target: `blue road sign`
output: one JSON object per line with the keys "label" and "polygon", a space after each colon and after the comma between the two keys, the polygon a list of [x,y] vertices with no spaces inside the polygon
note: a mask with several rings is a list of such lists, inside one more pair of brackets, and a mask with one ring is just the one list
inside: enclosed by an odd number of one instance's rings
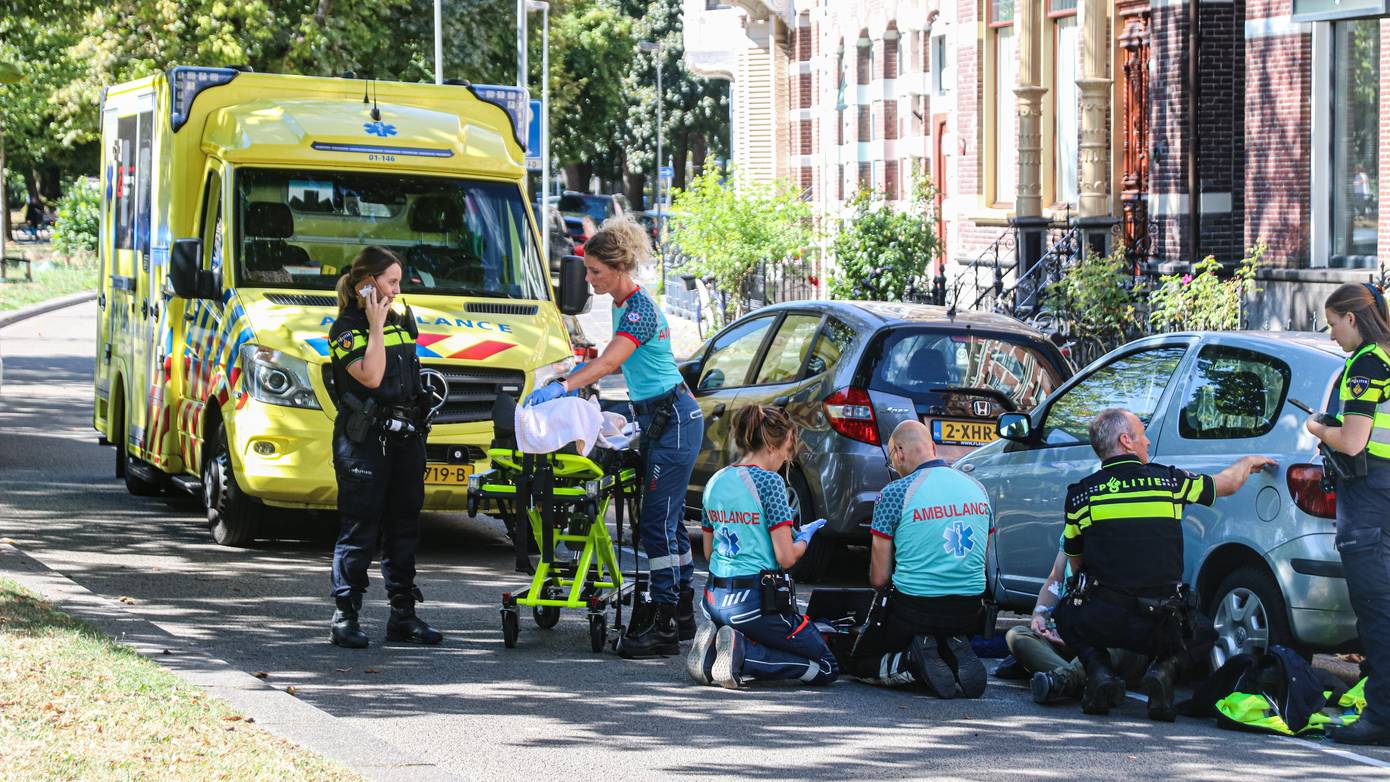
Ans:
{"label": "blue road sign", "polygon": [[672,166],[661,166],[659,169],[659,177],[662,179],[674,179],[674,170]]}
{"label": "blue road sign", "polygon": [[529,156],[540,157],[541,153],[541,137],[542,100],[529,100],[529,118],[528,131],[526,139],[526,148]]}

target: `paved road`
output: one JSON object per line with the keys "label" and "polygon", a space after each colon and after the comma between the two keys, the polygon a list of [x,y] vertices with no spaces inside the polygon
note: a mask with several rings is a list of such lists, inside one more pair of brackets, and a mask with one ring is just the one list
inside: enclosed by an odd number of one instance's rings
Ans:
{"label": "paved road", "polygon": [[[251,550],[221,549],[210,542],[197,507],[186,498],[131,498],[113,476],[113,451],[98,446],[89,421],[94,304],[87,304],[18,324],[0,332],[7,367],[0,402],[0,535],[98,594],[130,601],[132,610],[247,672],[266,672],[270,682],[297,687],[300,698],[412,754],[472,778],[535,776],[650,779],[655,776],[983,779],[1005,773],[1024,778],[1196,779],[1256,777],[1366,779],[1390,778],[1390,749],[1345,752],[1331,745],[1227,732],[1197,721],[1152,725],[1136,700],[1106,719],[1084,718],[1074,706],[1043,709],[1030,702],[1024,689],[993,682],[983,700],[945,702],[843,682],[828,688],[727,691],[690,685],[678,660],[629,662],[588,652],[586,623],[568,614],[552,632],[524,622],[519,648],[503,649],[496,610],[499,591],[518,584],[499,523],[445,514],[427,516],[419,579],[428,600],[420,612],[448,635],[442,647],[430,649],[381,645],[386,609],[378,578],[368,596],[364,628],[376,640],[368,651],[343,651],[327,644],[329,539],[322,525],[306,522]],[[862,556],[840,576],[862,572]]]}

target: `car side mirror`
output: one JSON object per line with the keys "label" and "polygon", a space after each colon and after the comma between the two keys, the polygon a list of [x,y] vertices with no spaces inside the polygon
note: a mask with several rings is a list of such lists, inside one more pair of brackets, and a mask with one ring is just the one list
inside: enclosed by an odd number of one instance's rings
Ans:
{"label": "car side mirror", "polygon": [[201,299],[216,300],[220,298],[221,288],[220,276],[217,272],[199,269],[202,254],[201,241],[195,238],[186,238],[174,241],[171,250],[169,280],[176,296],[187,299]]}
{"label": "car side mirror", "polygon": [[583,260],[580,256],[566,255],[561,260],[559,295],[559,307],[562,313],[568,315],[578,315],[589,311],[592,298],[592,291],[586,279],[586,271]]}
{"label": "car side mirror", "polygon": [[678,370],[689,388],[694,389],[697,387],[702,361],[697,358],[685,361],[678,365]]}
{"label": "car side mirror", "polygon": [[1016,442],[1028,442],[1031,438],[1033,433],[1030,416],[1020,413],[1002,413],[997,420],[997,431],[999,436],[1004,439]]}

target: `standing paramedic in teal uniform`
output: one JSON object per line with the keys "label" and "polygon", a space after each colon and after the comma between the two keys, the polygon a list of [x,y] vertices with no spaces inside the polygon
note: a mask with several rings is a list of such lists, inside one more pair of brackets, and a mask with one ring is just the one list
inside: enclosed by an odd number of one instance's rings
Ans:
{"label": "standing paramedic in teal uniform", "polygon": [[861,680],[882,685],[920,684],[939,698],[981,697],[986,685],[986,672],[971,648],[970,638],[980,628],[985,586],[986,549],[993,516],[986,490],[977,482],[938,459],[929,429],[918,421],[904,421],[893,431],[887,450],[894,470],[902,477],[884,488],[873,512],[870,584],[880,590],[868,623],[852,651],[846,670]]}
{"label": "standing paramedic in teal uniform", "polygon": [[638,527],[640,540],[648,560],[652,609],[645,623],[619,642],[619,653],[626,658],[679,654],[679,640],[691,640],[696,633],[691,582],[694,570],[689,539],[684,526],[685,495],[703,438],[704,423],[701,411],[679,373],[671,347],[669,327],[653,296],[631,279],[640,261],[650,257],[651,249],[646,231],[626,218],[611,218],[585,243],[587,279],[596,293],[613,296],[613,338],[600,357],[530,393],[527,405],[545,402],[594,383],[621,367],[642,433],[641,444],[646,468]]}
{"label": "standing paramedic in teal uniform", "polygon": [[797,450],[799,437],[788,415],[780,408],[751,405],[739,411],[733,425],[735,441],[744,455],[740,462],[718,471],[705,486],[702,523],[705,551],[709,552],[710,574],[702,605],[711,621],[701,625],[687,659],[687,671],[696,682],[736,688],[748,680],[793,680],[826,685],[837,677],[837,662],[814,623],[798,611],[790,578],[784,571],[800,559],[815,532],[826,522],[822,519],[806,525],[795,535],[785,482],[778,472]]}

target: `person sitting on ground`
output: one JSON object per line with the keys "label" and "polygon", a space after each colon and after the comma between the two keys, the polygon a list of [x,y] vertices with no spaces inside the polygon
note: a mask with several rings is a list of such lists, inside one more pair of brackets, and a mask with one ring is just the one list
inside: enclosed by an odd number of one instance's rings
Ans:
{"label": "person sitting on ground", "polygon": [[986,685],[986,671],[971,647],[970,637],[980,628],[985,584],[985,556],[993,515],[986,490],[972,478],[947,466],[937,455],[929,429],[916,420],[900,423],[889,439],[888,452],[893,469],[903,477],[885,487],[873,511],[870,584],[880,591],[863,634],[858,637],[845,670],[868,683],[891,685],[918,683],[940,698],[981,697]]}
{"label": "person sitting on ground", "polygon": [[798,448],[797,428],[781,408],[751,405],[739,411],[734,422],[734,440],[744,455],[739,463],[720,469],[705,486],[702,523],[704,548],[709,557],[709,577],[701,606],[708,620],[700,625],[687,660],[687,671],[696,682],[737,688],[749,680],[795,680],[815,684],[830,684],[838,674],[837,662],[816,625],[798,611],[792,582],[785,572],[803,555],[813,535],[826,523],[822,518],[795,531],[785,482],[778,472]]}

